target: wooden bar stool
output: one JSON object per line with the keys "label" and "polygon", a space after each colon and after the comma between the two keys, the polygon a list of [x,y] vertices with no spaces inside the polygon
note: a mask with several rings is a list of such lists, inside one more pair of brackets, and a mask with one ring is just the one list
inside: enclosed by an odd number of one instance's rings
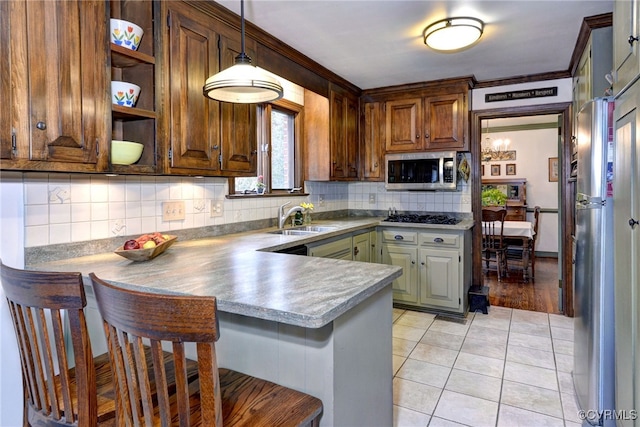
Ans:
{"label": "wooden bar stool", "polygon": [[[68,273],[20,270],[5,266],[0,260],[0,275],[12,318],[19,348],[25,392],[24,425],[56,425],[99,426],[121,425],[116,420],[115,391],[108,352],[93,358],[90,338],[83,309],[86,305],[86,297],[81,274],[73,272]],[[171,352],[164,352],[162,356],[167,365],[165,382],[175,390],[175,373],[171,364],[172,356]],[[188,379],[197,377],[198,368],[196,362],[190,361],[186,367]],[[151,364],[151,354],[149,346],[143,346],[147,364]],[[156,387],[154,377],[150,381],[151,394],[155,399]],[[70,360],[75,359],[75,367]]]}
{"label": "wooden bar stool", "polygon": [[[75,425],[82,426],[115,425],[115,402],[113,382],[107,352],[94,359],[83,310],[87,304],[81,274],[18,270],[0,263],[2,286],[8,302],[18,344],[25,390],[24,425]],[[70,368],[69,357],[64,344],[68,342],[72,349],[76,365]],[[63,327],[63,317],[67,319],[70,328]]]}
{"label": "wooden bar stool", "polygon": [[[92,272],[91,276],[100,312],[104,321],[110,358],[118,391],[118,419],[127,425],[228,426],[318,426],[323,403],[318,399],[304,393],[234,371],[218,368],[214,343],[219,339],[216,297],[159,294],[136,291],[114,286],[98,278]],[[143,341],[149,343],[155,362],[162,353],[162,344],[172,346],[177,384],[174,392],[161,387],[165,365],[154,363],[152,367],[140,362]],[[185,374],[187,345],[195,345],[200,375],[191,381]],[[158,380],[157,400],[150,398],[148,379],[153,374]]]}

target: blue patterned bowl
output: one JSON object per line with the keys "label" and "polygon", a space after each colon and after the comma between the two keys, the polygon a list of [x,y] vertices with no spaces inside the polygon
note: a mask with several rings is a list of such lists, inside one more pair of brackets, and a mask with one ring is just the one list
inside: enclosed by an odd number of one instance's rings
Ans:
{"label": "blue patterned bowl", "polygon": [[111,42],[118,45],[128,48],[132,50],[137,50],[141,39],[144,33],[141,27],[131,22],[112,18],[110,21],[110,26]]}
{"label": "blue patterned bowl", "polygon": [[120,81],[111,81],[112,104],[128,107],[134,107],[138,99],[140,92],[141,88],[134,84],[126,82]]}

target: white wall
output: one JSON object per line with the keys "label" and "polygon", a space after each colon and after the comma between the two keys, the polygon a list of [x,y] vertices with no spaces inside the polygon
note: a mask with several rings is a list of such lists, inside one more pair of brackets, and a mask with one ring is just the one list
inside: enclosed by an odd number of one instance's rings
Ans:
{"label": "white wall", "polygon": [[[527,180],[526,194],[528,208],[539,206],[544,209],[558,209],[558,182],[550,182],[548,174],[548,159],[554,157],[558,157],[558,142],[557,129],[539,129],[496,133],[488,133],[490,139],[501,139],[508,138],[511,142],[508,150],[516,150],[516,161],[503,161],[483,162],[485,172],[482,179],[504,179],[523,178]],[[554,213],[543,213],[540,217],[540,227],[539,234],[536,244],[536,251],[547,252],[558,252],[558,215]],[[490,164],[499,164],[501,168],[501,176],[491,176],[490,169]],[[516,175],[506,175],[506,164],[516,164]],[[533,213],[528,213],[528,220],[533,221]],[[483,140],[488,135],[483,133]]]}
{"label": "white wall", "polygon": [[[15,339],[15,335],[4,293],[0,287],[0,426],[22,426],[22,406],[23,402],[21,372],[18,352]],[[0,257],[5,264],[16,268],[22,268],[24,264],[24,188],[21,173],[10,173],[2,172],[0,176],[1,180],[0,189]]]}

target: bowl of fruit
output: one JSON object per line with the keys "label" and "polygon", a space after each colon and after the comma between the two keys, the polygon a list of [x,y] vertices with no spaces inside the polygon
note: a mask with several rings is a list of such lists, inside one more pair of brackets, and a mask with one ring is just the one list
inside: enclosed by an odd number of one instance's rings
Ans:
{"label": "bowl of fruit", "polygon": [[122,246],[115,250],[115,253],[132,261],[148,261],[163,253],[167,249],[177,240],[177,236],[174,235],[162,234],[158,232],[148,234],[144,234],[135,239],[127,240]]}

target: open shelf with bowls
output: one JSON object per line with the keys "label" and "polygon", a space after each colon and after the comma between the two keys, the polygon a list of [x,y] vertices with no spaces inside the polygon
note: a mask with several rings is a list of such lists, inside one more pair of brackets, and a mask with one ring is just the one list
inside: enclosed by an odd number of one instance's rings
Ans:
{"label": "open shelf with bowls", "polygon": [[[118,102],[112,99],[112,139],[141,143],[144,149],[138,161],[130,165],[115,164],[112,160],[111,171],[118,173],[157,173],[156,142],[156,132],[157,120],[155,92],[156,65],[154,35],[154,2],[147,0],[122,0],[109,2],[112,21],[120,26],[110,30],[111,80],[129,83],[139,87],[139,95],[134,103]],[[120,99],[130,94],[120,92]],[[134,42],[138,42],[137,50],[133,47]],[[143,32],[139,37],[138,28]]]}

